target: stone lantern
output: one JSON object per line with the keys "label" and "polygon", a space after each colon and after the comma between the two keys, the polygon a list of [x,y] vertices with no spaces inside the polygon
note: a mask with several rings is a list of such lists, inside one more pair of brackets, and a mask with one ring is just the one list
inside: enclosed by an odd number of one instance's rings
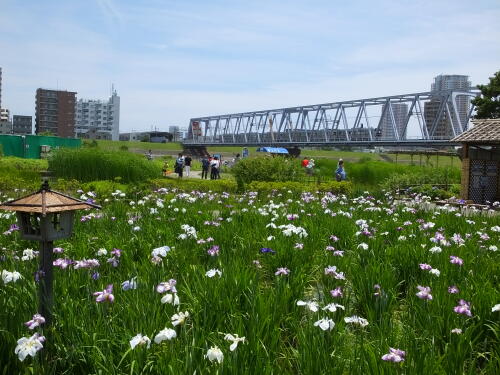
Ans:
{"label": "stone lantern", "polygon": [[1,204],[0,209],[16,212],[21,239],[40,241],[40,268],[38,273],[40,286],[39,293],[40,314],[45,317],[47,326],[50,322],[52,316],[53,296],[52,288],[53,282],[53,241],[70,237],[72,233],[74,212],[79,209],[100,208],[100,206],[81,200],[73,198],[64,194],[50,190],[48,183],[46,180],[38,192]]}

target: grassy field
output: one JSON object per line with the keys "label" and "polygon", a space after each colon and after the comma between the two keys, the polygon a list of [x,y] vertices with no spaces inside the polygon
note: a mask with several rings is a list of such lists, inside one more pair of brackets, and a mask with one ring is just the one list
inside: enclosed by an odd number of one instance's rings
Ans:
{"label": "grassy field", "polygon": [[[305,157],[310,158],[324,158],[337,159],[341,158],[348,162],[355,162],[361,159],[368,159],[376,161],[391,161],[403,164],[426,165],[435,167],[438,166],[458,166],[460,163],[459,157],[439,156],[434,155],[421,157],[417,155],[401,154],[397,155],[390,153],[376,153],[347,151],[331,150],[309,149],[306,148],[301,151],[301,158]],[[126,146],[129,150],[134,152],[145,153],[151,149],[153,153],[174,155],[182,150],[182,144],[177,142],[167,143],[131,142],[121,141],[106,141],[98,140],[99,148],[107,150],[119,150],[121,146]],[[243,147],[223,146],[209,147],[206,150],[211,154],[221,153],[226,157],[234,157],[237,153],[242,154]],[[263,155],[256,152],[257,147],[248,147],[251,156]]]}
{"label": "grassy field", "polygon": [[[164,189],[139,193],[103,195],[87,191],[80,193],[83,200],[91,197],[104,206],[102,211],[80,212],[75,219],[74,237],[56,242],[54,325],[48,329],[45,324],[29,329],[37,309],[37,284],[33,277],[37,270],[38,256],[29,249],[37,244],[20,239],[13,215],[0,215],[1,272],[0,291],[0,366],[3,374],[393,374],[495,374],[500,368],[500,327],[499,250],[500,218],[480,216],[463,217],[451,210],[429,211],[394,205],[391,200],[376,200],[368,195],[352,198],[315,193],[292,194],[279,190],[269,195],[193,192]],[[21,361],[16,351],[37,340],[35,332],[46,337],[40,352]],[[24,337],[29,341],[26,345],[16,341]]]}

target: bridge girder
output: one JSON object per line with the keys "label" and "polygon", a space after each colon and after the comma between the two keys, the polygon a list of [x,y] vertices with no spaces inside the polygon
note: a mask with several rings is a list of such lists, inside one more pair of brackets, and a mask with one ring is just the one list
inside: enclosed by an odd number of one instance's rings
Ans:
{"label": "bridge girder", "polygon": [[[470,99],[480,94],[476,91],[445,90],[439,91],[416,93],[293,107],[192,118],[189,125],[188,136],[183,143],[202,145],[251,145],[314,146],[339,145],[366,146],[370,145],[391,146],[421,146],[426,145],[433,146],[452,145],[449,140],[467,129],[473,110]],[[409,128],[419,133],[413,139],[407,136]]]}

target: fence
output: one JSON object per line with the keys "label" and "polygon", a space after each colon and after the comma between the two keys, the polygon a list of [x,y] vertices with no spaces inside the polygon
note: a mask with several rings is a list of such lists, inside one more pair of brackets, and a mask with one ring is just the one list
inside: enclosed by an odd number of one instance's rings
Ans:
{"label": "fence", "polygon": [[57,149],[61,147],[77,148],[81,146],[81,140],[76,138],[64,138],[49,136],[25,135],[26,136],[12,135],[0,135],[0,143],[2,146],[4,156],[11,156],[34,159],[38,159],[47,154],[47,152],[42,152],[42,150]]}

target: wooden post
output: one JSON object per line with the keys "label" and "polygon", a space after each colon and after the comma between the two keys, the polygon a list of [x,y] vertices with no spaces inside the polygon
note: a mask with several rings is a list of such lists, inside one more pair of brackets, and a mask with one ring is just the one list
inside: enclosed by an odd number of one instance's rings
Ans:
{"label": "wooden post", "polygon": [[53,302],[53,251],[53,242],[49,241],[42,241],[40,248],[40,270],[41,272],[39,284],[39,313],[46,319],[46,326],[50,325],[52,320]]}
{"label": "wooden post", "polygon": [[53,241],[47,241],[47,225],[50,225],[47,217],[42,217],[41,224],[41,229],[42,239],[40,242],[40,268],[41,274],[39,274],[39,313],[44,317],[46,321],[45,323],[47,327],[51,324],[53,307]]}

